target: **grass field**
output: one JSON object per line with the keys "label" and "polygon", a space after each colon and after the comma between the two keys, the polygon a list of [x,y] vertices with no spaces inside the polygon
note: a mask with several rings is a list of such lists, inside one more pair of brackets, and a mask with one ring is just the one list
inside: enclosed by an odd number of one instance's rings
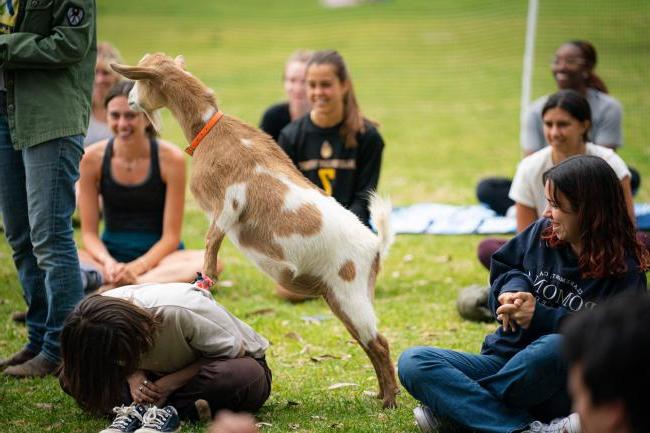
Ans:
{"label": "grass field", "polygon": [[[513,175],[518,159],[520,77],[525,31],[526,2],[510,0],[384,0],[348,9],[323,9],[316,0],[238,1],[196,0],[192,2],[99,0],[98,37],[116,43],[128,63],[135,63],[146,52],[163,51],[171,55],[184,54],[189,69],[215,90],[222,110],[257,125],[263,109],[282,98],[280,75],[285,57],[296,48],[338,48],[348,61],[361,106],[367,116],[379,121],[386,144],[380,191],[391,196],[395,204],[431,201],[461,204],[475,202],[474,186],[480,178],[490,174]],[[267,357],[274,374],[273,395],[257,415],[267,432],[416,432],[411,411],[416,402],[403,391],[396,410],[381,410],[379,402],[363,394],[376,388],[374,373],[367,359],[321,300],[291,307],[273,296],[273,285],[227,242],[221,254],[227,264],[223,279],[231,283],[217,290],[217,299],[273,342]],[[392,344],[393,359],[408,346],[424,344],[478,352],[483,336],[495,327],[461,321],[455,310],[455,300],[459,287],[487,280],[474,255],[479,236],[399,236],[378,280],[376,304],[382,331]],[[646,73],[650,68],[650,41],[647,30],[650,3],[639,0],[583,0],[571,2],[548,0],[541,3],[534,83],[534,97],[554,90],[547,60],[560,43],[571,38],[591,39],[599,50],[601,75],[625,108],[625,144],[620,154],[644,176],[650,174],[649,124],[650,94]],[[100,430],[107,421],[89,418],[59,389],[55,379],[18,381],[0,377],[0,432],[91,432]],[[25,340],[25,329],[10,322],[8,315],[24,306],[8,246],[0,240],[0,357],[18,350]],[[183,236],[188,247],[200,248],[208,223],[189,197]],[[184,146],[183,138],[174,120],[166,113],[164,137]],[[650,202],[650,190],[647,180],[636,200]],[[330,385],[347,381],[358,385],[329,391]],[[182,431],[200,432],[204,426],[188,424]],[[318,324],[302,319],[307,316],[324,318]]]}

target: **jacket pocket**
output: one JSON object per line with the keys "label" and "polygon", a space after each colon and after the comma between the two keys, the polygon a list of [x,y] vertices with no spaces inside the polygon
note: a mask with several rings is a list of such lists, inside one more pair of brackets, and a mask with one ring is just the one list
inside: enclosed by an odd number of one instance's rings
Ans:
{"label": "jacket pocket", "polygon": [[20,31],[28,32],[46,36],[51,33],[53,19],[52,14],[54,0],[26,0],[25,13],[20,27]]}

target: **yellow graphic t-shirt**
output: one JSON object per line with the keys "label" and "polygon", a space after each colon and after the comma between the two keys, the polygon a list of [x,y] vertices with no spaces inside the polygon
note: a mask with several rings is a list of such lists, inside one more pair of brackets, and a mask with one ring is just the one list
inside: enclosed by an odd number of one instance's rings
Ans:
{"label": "yellow graphic t-shirt", "polygon": [[12,32],[15,26],[17,15],[18,17],[19,0],[0,0],[0,34],[7,34]]}

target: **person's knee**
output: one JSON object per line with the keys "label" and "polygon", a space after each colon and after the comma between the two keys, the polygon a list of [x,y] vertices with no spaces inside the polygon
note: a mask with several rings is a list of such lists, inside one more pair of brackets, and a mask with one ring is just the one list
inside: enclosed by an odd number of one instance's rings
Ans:
{"label": "person's knee", "polygon": [[481,241],[477,248],[477,256],[479,260],[485,268],[490,269],[492,255],[507,242],[505,239],[489,238]]}
{"label": "person's knee", "polygon": [[282,299],[288,301],[292,303],[298,303],[306,301],[310,299],[315,299],[312,297],[293,292],[288,290],[279,284],[275,286],[277,296]]}
{"label": "person's knee", "polygon": [[481,180],[478,184],[476,190],[476,195],[479,202],[486,204],[500,215],[505,215],[509,207],[515,203],[508,197],[509,188],[510,190],[511,180],[506,178],[487,178]]}
{"label": "person's knee", "polygon": [[[257,361],[252,358],[245,357],[227,364],[222,364],[214,371],[206,371],[208,376],[214,376],[212,380],[206,382],[201,393],[210,404],[212,411],[224,408],[235,410],[255,411],[262,406],[270,394],[271,386],[270,373]],[[226,401],[223,396],[229,396]]]}
{"label": "person's knee", "polygon": [[398,374],[400,382],[408,389],[410,384],[418,380],[425,371],[425,361],[427,365],[426,371],[430,369],[432,364],[435,363],[435,357],[432,358],[431,354],[434,353],[430,347],[420,346],[412,347],[404,351],[400,356],[398,362]]}

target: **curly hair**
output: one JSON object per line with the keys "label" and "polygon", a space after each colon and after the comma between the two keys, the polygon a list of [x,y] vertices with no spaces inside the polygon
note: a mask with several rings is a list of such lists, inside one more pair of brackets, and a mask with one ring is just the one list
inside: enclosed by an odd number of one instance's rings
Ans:
{"label": "curly hair", "polygon": [[81,407],[92,412],[105,413],[120,401],[126,379],[138,369],[142,355],[153,347],[155,335],[161,323],[152,313],[125,300],[109,296],[93,295],[81,301],[67,318],[61,334],[61,346],[63,365],[60,378],[63,388],[70,393]]}
{"label": "curly hair", "polygon": [[[564,211],[577,213],[579,221],[580,238],[582,247],[578,259],[579,266],[583,278],[599,278],[620,275],[628,271],[626,260],[631,254],[636,258],[642,271],[650,270],[650,254],[637,238],[634,223],[627,211],[622,187],[613,169],[601,157],[580,155],[569,158],[545,172],[543,176],[543,183],[550,182],[551,198],[557,202],[558,191],[564,195],[572,207]],[[565,242],[557,238],[550,225],[542,232],[542,238],[551,247],[563,246]]]}

